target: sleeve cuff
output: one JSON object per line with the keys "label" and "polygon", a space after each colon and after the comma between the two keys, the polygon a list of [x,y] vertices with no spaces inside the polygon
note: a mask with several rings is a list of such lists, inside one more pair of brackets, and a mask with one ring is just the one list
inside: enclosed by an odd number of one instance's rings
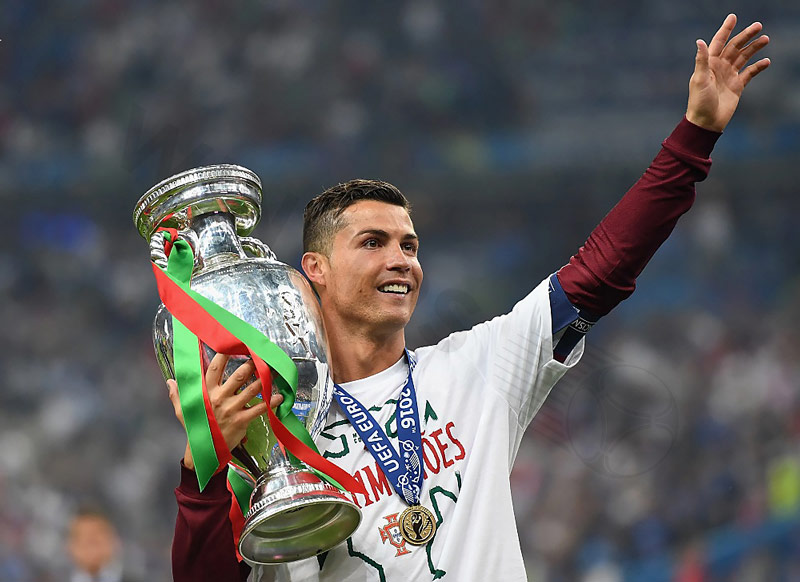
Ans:
{"label": "sleeve cuff", "polygon": [[722,133],[702,128],[690,122],[685,116],[665,141],[664,145],[692,156],[706,159],[710,158],[712,150]]}
{"label": "sleeve cuff", "polygon": [[213,475],[201,493],[196,473],[193,470],[186,467],[181,459],[180,465],[181,471],[180,482],[178,488],[182,493],[188,496],[197,497],[201,496],[211,498],[217,498],[227,495],[227,471],[220,471]]}

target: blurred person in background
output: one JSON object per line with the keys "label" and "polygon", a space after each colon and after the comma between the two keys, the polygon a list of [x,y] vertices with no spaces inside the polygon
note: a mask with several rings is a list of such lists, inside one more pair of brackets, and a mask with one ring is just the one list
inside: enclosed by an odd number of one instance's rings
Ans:
{"label": "blurred person in background", "polygon": [[72,518],[69,524],[67,538],[67,549],[73,568],[68,582],[133,582],[131,578],[125,576],[123,572],[121,542],[116,529],[106,513],[98,508],[86,506],[79,509]]}
{"label": "blurred person in background", "polygon": [[[433,508],[439,513],[436,535],[413,549],[391,534],[384,520],[404,509],[403,495],[384,494],[361,505],[365,520],[350,540],[320,557],[274,568],[258,568],[253,579],[352,582],[370,580],[526,580],[511,504],[508,474],[522,434],[556,381],[581,357],[581,338],[595,322],[633,292],[636,278],[694,200],[694,183],[703,180],[711,167],[710,152],[737,108],[744,87],[770,64],[768,58],[746,65],[769,41],[755,22],[731,39],[737,17],[729,14],[709,45],[699,39],[686,113],[646,173],[604,219],[569,263],[534,289],[509,314],[443,340],[438,346],[406,353],[404,330],[414,309],[422,278],[417,252],[417,241],[404,196],[384,182],[355,180],[328,190],[307,205],[303,239],[314,219],[336,210],[319,247],[304,240],[303,268],[319,294],[329,338],[333,379],[363,400],[366,410],[382,410],[378,425],[390,422],[384,396],[415,385],[424,411],[430,403],[447,424],[448,443],[453,456],[428,474],[423,488],[449,492],[448,498]],[[179,507],[173,551],[173,574],[176,581],[246,580],[251,568],[237,562],[228,512],[231,500],[221,471],[201,494],[193,473],[191,453],[187,448],[177,495]],[[258,410],[244,407],[260,387],[254,384],[237,394],[253,369],[251,363],[222,383],[226,358],[216,356],[205,376],[215,414],[227,444],[232,448],[244,436],[247,423]],[[365,447],[353,446],[339,456],[338,463],[351,472],[374,465]],[[340,407],[330,407],[329,426],[346,424]],[[170,381],[170,395],[180,420],[176,385]],[[418,503],[436,504],[431,490]],[[344,443],[354,429],[338,428]],[[362,435],[354,443],[371,441]]]}

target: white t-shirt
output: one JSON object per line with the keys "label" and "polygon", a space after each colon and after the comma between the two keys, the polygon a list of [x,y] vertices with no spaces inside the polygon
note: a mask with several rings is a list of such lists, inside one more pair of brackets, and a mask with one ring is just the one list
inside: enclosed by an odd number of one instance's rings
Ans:
{"label": "white t-shirt", "polygon": [[[553,360],[550,306],[546,279],[508,313],[467,331],[454,333],[434,346],[418,349],[410,355],[416,362],[413,373],[422,428],[424,475],[421,503],[435,515],[438,527],[434,537],[426,546],[412,546],[401,539],[396,519],[407,506],[392,488],[336,403],[329,410],[326,427],[316,441],[321,453],[361,480],[370,496],[354,495],[364,517],[354,536],[328,553],[321,568],[316,557],[254,574],[254,579],[285,581],[346,582],[449,580],[454,582],[527,581],[513,512],[509,476],[524,431],[554,384],[580,359],[584,346],[582,341],[564,365]],[[396,399],[407,380],[408,365],[403,357],[395,365],[370,377],[342,385],[371,412],[397,447],[395,412]]]}

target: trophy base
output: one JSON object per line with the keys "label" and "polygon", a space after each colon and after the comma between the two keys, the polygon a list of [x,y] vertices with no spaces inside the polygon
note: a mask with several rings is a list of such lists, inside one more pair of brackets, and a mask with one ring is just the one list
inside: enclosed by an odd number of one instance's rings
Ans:
{"label": "trophy base", "polygon": [[361,512],[352,500],[338,489],[332,486],[309,471],[283,465],[276,471],[271,471],[260,479],[253,493],[251,509],[247,515],[239,543],[239,552],[248,564],[277,564],[295,561],[315,556],[331,549],[347,539],[357,528],[361,520]]}

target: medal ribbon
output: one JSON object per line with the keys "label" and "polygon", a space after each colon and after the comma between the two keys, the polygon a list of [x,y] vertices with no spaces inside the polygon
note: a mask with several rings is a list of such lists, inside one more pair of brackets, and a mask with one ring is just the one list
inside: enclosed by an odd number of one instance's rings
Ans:
{"label": "medal ribbon", "polygon": [[[173,245],[169,257],[168,269],[164,271],[154,263],[152,264],[161,300],[173,316],[173,324],[183,325],[195,338],[192,343],[197,344],[198,338],[219,353],[250,356],[255,364],[257,377],[262,380],[262,397],[268,404],[273,380],[284,399],[275,412],[268,407],[268,422],[278,441],[289,453],[309,466],[321,477],[341,489],[365,494],[364,487],[349,474],[320,455],[305,427],[292,412],[297,384],[297,372],[295,364],[287,354],[259,331],[226,310],[188,288],[194,261],[192,250],[188,243],[173,236]],[[183,413],[199,483],[202,490],[210,478],[230,460],[230,453],[222,438],[207,401],[207,392],[202,385],[203,374],[195,355],[193,359],[194,377],[184,378],[184,388],[191,393],[187,397],[181,389],[181,379],[177,378]],[[175,354],[177,375],[178,357],[189,351],[183,346],[177,346]],[[193,433],[205,436],[193,439]],[[206,418],[198,420],[200,411]],[[207,450],[210,442],[214,450]],[[203,410],[197,403],[203,401]]]}
{"label": "medal ribbon", "polygon": [[369,411],[361,403],[338,384],[334,384],[334,396],[345,415],[397,493],[410,505],[419,505],[423,476],[421,459],[422,451],[421,426],[412,374],[414,363],[406,349],[405,356],[408,366],[408,377],[397,401],[395,417],[399,444],[399,451],[394,448],[385,432]]}

